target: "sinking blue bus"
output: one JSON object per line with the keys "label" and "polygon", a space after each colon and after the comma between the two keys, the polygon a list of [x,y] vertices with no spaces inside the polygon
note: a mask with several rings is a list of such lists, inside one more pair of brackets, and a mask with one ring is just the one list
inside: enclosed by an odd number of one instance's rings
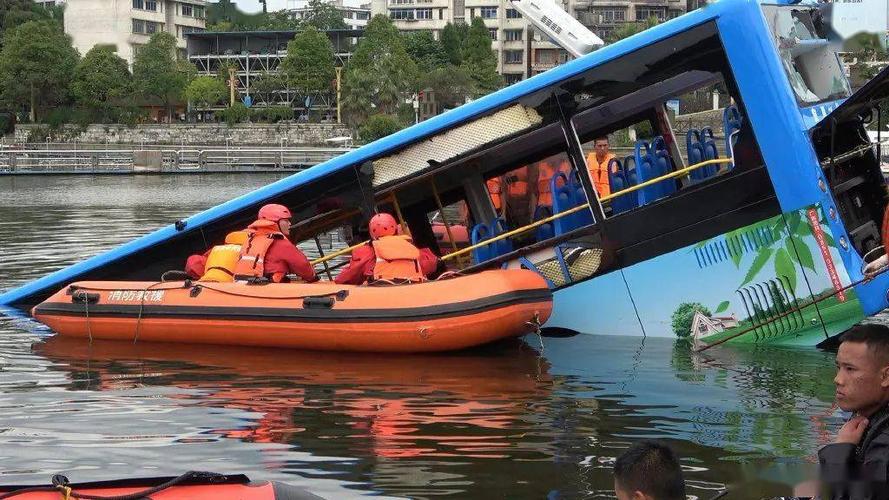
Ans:
{"label": "sinking blue bus", "polygon": [[[554,312],[545,327],[593,334],[680,337],[708,344],[731,338],[736,342],[816,345],[887,306],[888,274],[862,282],[864,263],[882,255],[881,223],[887,197],[876,151],[866,131],[871,121],[883,128],[878,104],[889,95],[886,70],[853,95],[818,9],[813,6],[721,0],[292,176],[198,214],[107,252],[0,295],[0,305],[24,306],[37,303],[71,281],[89,279],[157,280],[163,271],[180,268],[186,255],[197,253],[250,222],[261,204],[275,202],[290,206],[294,214],[293,239],[308,242],[320,234],[357,227],[375,210],[395,212],[419,246],[440,248],[451,268],[470,271],[493,267],[526,267],[546,277],[554,291]],[[464,226],[470,247],[455,248],[459,226]],[[596,142],[609,141],[613,157],[595,152]],[[435,221],[445,224],[443,242]],[[325,271],[336,272],[332,260]]]}

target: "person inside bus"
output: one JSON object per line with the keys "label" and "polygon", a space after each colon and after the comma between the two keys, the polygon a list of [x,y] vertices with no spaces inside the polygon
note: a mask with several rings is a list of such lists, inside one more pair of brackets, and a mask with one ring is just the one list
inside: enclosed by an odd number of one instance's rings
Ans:
{"label": "person inside bus", "polygon": [[553,202],[552,193],[552,178],[559,173],[569,175],[571,169],[569,161],[565,155],[559,155],[543,160],[537,164],[537,183],[535,193],[535,211],[540,207],[547,207],[549,216],[553,213],[552,206]]}
{"label": "person inside bus", "polygon": [[630,448],[616,459],[613,471],[615,494],[618,500],[686,500],[686,488],[680,464],[673,451],[667,446],[655,441],[641,441]]}
{"label": "person inside bus", "polygon": [[607,136],[602,136],[594,139],[594,150],[587,157],[587,165],[590,177],[600,198],[611,194],[609,175],[609,164],[616,156],[609,151],[609,144]]}
{"label": "person inside bus", "polygon": [[417,249],[407,236],[399,235],[399,224],[393,216],[387,213],[379,213],[370,218],[368,229],[371,241],[353,250],[349,263],[334,280],[337,284],[359,285],[375,280],[424,281],[438,269],[439,258],[428,248]]}
{"label": "person inside bus", "polygon": [[531,221],[536,203],[529,188],[529,177],[532,167],[523,166],[506,173],[503,177],[505,184],[501,183],[501,190],[503,195],[502,204],[503,216],[508,227],[515,228],[525,226]]}
{"label": "person inside bus", "polygon": [[216,271],[230,275],[229,279],[213,279],[213,281],[231,281],[239,279],[266,278],[273,282],[289,282],[287,275],[292,274],[307,282],[316,282],[318,278],[313,267],[305,255],[289,239],[292,215],[287,207],[277,204],[267,204],[259,210],[258,219],[249,225],[244,231],[227,235],[226,242],[236,242],[241,245],[237,257],[232,259],[220,258],[220,262],[225,261],[224,265],[215,265],[214,252],[224,255],[230,245],[222,245],[214,247],[204,255],[191,255],[186,262],[186,272],[192,277],[203,280],[210,271]]}

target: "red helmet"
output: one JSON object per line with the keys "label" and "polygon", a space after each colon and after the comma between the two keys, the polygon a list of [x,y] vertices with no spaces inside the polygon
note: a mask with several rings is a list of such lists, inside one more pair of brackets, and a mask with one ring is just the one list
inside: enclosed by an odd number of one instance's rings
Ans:
{"label": "red helmet", "polygon": [[369,230],[370,234],[373,239],[378,239],[384,236],[392,236],[397,234],[398,224],[394,217],[387,213],[379,213],[372,217],[369,222]]}
{"label": "red helmet", "polygon": [[258,215],[259,219],[273,222],[277,222],[284,219],[291,219],[292,217],[291,213],[287,207],[279,204],[267,204],[260,209]]}

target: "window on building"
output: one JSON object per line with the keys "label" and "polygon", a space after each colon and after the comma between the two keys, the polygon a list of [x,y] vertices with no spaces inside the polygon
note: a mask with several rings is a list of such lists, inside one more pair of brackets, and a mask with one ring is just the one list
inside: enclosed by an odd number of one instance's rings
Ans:
{"label": "window on building", "polygon": [[131,47],[134,58],[136,56],[143,50],[144,46],[143,44],[132,44]]}
{"label": "window on building", "polygon": [[493,42],[494,41],[498,40],[498,30],[495,28],[490,28],[489,31],[490,36]]}
{"label": "window on building", "polygon": [[480,16],[485,19],[493,19],[497,18],[497,7],[480,7]]}
{"label": "window on building", "polygon": [[158,9],[158,4],[156,0],[145,0],[144,5],[145,3],[145,10],[152,11],[157,11]]}
{"label": "window on building", "polygon": [[432,9],[417,9],[416,12],[416,19],[432,19]]}
{"label": "window on building", "polygon": [[414,10],[404,9],[393,9],[390,13],[390,18],[394,20],[414,20]]}
{"label": "window on building", "polygon": [[181,4],[181,15],[189,17],[193,17],[193,6],[190,4]]}
{"label": "window on building", "polygon": [[515,9],[510,8],[506,9],[506,18],[509,19],[518,19],[522,18],[522,15]]}
{"label": "window on building", "polygon": [[668,18],[671,19],[681,16],[683,13],[683,11],[678,9],[669,9],[668,12]]}
{"label": "window on building", "polygon": [[523,41],[523,30],[504,30],[504,36],[506,41]]}
{"label": "window on building", "polygon": [[132,4],[134,9],[139,9],[144,10],[144,0],[133,0]]}
{"label": "window on building", "polygon": [[610,23],[626,21],[626,9],[618,7],[595,7],[591,9],[591,20],[595,23]]}
{"label": "window on building", "polygon": [[354,19],[355,13],[351,11],[347,11],[343,13],[345,19]]}
{"label": "window on building", "polygon": [[198,18],[199,19],[204,19],[205,17],[205,7],[201,6],[194,6],[194,17]]}
{"label": "window on building", "polygon": [[657,19],[660,21],[664,21],[666,14],[666,9],[662,7],[645,6],[641,6],[637,5],[635,8],[636,16],[636,21],[643,21],[652,18],[652,17]]}
{"label": "window on building", "polygon": [[504,64],[521,64],[523,61],[523,50],[506,50],[503,52],[504,56]]}
{"label": "window on building", "polygon": [[162,31],[162,25],[159,23],[152,22],[148,21],[146,21],[145,26],[146,30],[145,33],[149,34],[153,34]]}
{"label": "window on building", "polygon": [[509,85],[519,82],[523,79],[523,73],[504,73],[503,75],[506,84]]}
{"label": "window on building", "polygon": [[369,13],[367,12],[357,12],[356,15],[356,19],[359,20],[365,20],[369,19]]}
{"label": "window on building", "polygon": [[132,22],[133,27],[132,30],[133,33],[144,33],[146,32],[145,21],[143,20],[137,19],[133,19]]}
{"label": "window on building", "polygon": [[391,0],[390,3],[394,5],[400,5],[413,4],[415,0]]}

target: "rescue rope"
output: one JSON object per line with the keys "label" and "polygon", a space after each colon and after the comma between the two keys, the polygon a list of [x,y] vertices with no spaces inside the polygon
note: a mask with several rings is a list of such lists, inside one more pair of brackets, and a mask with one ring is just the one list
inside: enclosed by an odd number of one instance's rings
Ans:
{"label": "rescue rope", "polygon": [[827,295],[818,298],[801,306],[794,307],[783,313],[761,323],[752,326],[725,338],[694,350],[699,353],[749,333],[757,329],[786,317],[792,314],[800,312],[803,309],[821,302],[827,299],[835,296],[856,286],[871,280],[878,275],[883,273],[889,271],[889,264],[879,268],[873,273],[868,275],[861,279],[851,283]]}
{"label": "rescue rope", "polygon": [[[348,290],[342,289],[332,292],[324,294],[297,295],[291,296],[276,296],[254,295],[225,290],[212,287],[203,282],[196,282],[185,286],[179,286],[168,288],[154,289],[155,291],[160,290],[165,291],[186,288],[204,288],[222,294],[245,298],[251,298],[277,300],[292,300],[310,298],[318,298],[334,296],[343,301],[348,295]],[[132,288],[128,289],[122,288],[106,288],[86,287],[77,285],[75,289],[93,291],[103,291],[107,292],[116,291],[128,291],[139,292],[148,290],[141,288]],[[158,283],[156,283],[150,286],[154,286]]]}
{"label": "rescue rope", "polygon": [[0,500],[11,498],[29,493],[42,492],[59,492],[65,500],[71,498],[85,500],[140,500],[189,480],[196,480],[203,483],[211,483],[224,481],[227,476],[211,472],[189,471],[160,485],[130,494],[110,496],[94,495],[76,492],[69,485],[67,477],[60,475],[55,475],[52,479],[53,486],[44,486],[24,488],[0,495]]}

